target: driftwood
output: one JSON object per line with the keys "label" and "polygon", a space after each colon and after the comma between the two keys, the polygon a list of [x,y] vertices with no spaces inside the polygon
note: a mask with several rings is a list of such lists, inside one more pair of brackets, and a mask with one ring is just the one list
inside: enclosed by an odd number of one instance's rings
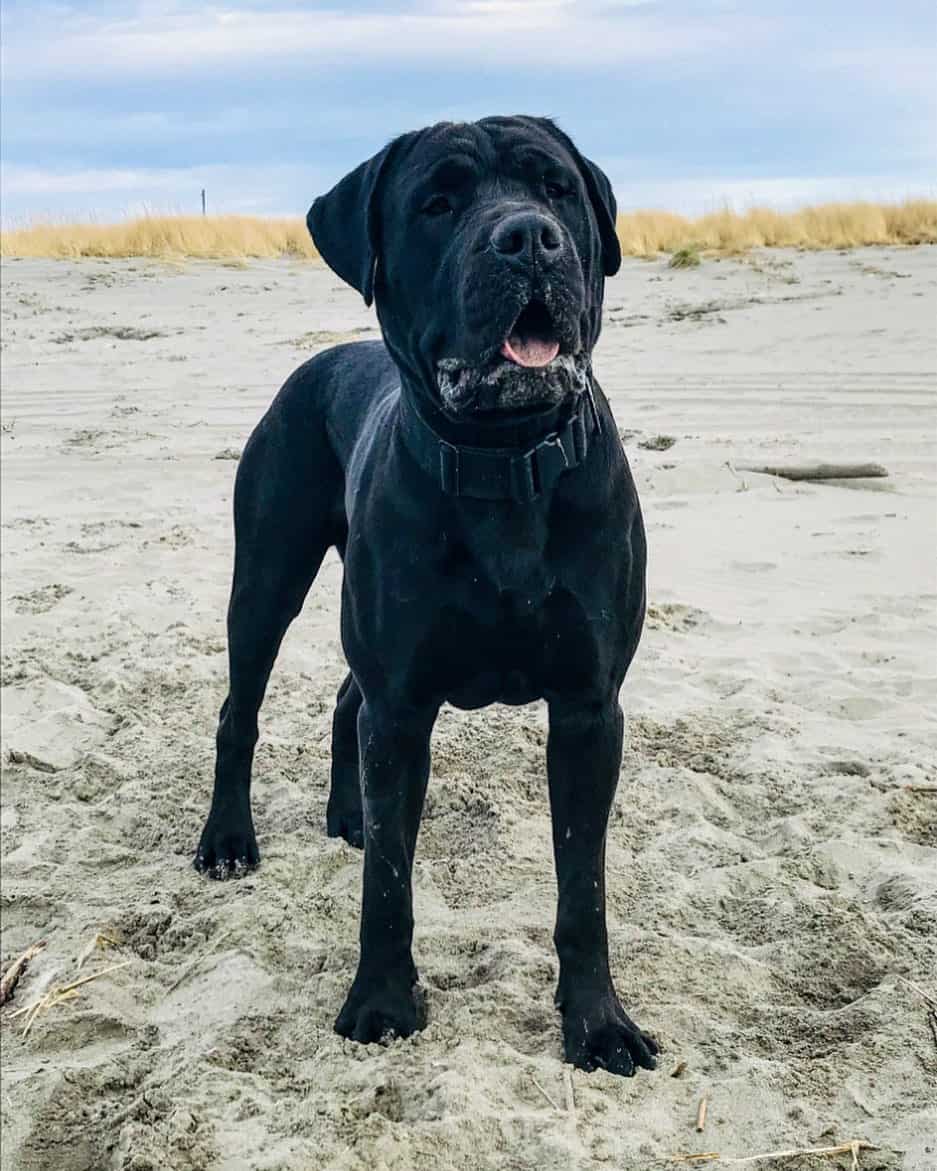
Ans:
{"label": "driftwood", "polygon": [[29,947],[15,959],[11,963],[0,981],[0,1005],[6,1004],[11,997],[20,978],[31,960],[45,948],[46,942],[42,940]]}
{"label": "driftwood", "polygon": [[699,1103],[696,1120],[696,1131],[701,1133],[704,1129],[707,1115],[708,1103],[708,1099],[704,1096]]}
{"label": "driftwood", "polygon": [[733,465],[737,470],[775,476],[795,481],[811,481],[835,479],[876,478],[888,477],[889,473],[882,465],[874,463],[852,463],[840,464],[822,463],[795,465],[761,465],[737,463]]}

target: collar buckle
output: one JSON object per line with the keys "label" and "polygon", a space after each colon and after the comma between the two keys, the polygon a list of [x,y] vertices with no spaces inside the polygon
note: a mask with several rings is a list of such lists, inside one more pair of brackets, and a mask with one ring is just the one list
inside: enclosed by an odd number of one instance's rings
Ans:
{"label": "collar buckle", "polygon": [[[548,436],[522,457],[530,463],[535,496],[539,495],[550,488],[560,475],[578,463],[575,450],[568,453],[564,443],[565,434],[557,432]],[[568,424],[565,430],[567,437],[571,430]]]}

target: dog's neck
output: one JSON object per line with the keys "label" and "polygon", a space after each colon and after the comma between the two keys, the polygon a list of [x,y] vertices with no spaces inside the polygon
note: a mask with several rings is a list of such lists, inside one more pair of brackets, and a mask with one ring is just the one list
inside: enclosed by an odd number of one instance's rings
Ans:
{"label": "dog's neck", "polygon": [[586,459],[592,438],[601,427],[590,371],[587,389],[541,412],[496,422],[454,419],[404,380],[401,389],[398,423],[402,443],[444,493],[454,496],[528,504],[551,495],[553,486],[562,475],[574,472]]}
{"label": "dog's neck", "polygon": [[[523,412],[506,412],[502,419],[491,413],[481,417],[470,414],[458,417],[444,409],[436,392],[427,390],[422,381],[413,380],[403,373],[401,379],[401,405],[403,410],[412,410],[440,439],[453,446],[504,451],[511,449],[525,451],[553,432],[575,410],[582,395],[571,394],[559,403]],[[590,369],[587,394],[592,394],[592,377]]]}

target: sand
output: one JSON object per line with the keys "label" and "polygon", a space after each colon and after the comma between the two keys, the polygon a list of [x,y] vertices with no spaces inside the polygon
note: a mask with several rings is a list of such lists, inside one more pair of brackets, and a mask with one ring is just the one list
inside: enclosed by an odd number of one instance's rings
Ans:
{"label": "sand", "polygon": [[[20,982],[11,1009],[70,977],[97,932],[109,938],[83,960],[81,975],[130,960],[40,1016],[24,1039],[21,1018],[2,1024],[3,1171],[600,1171],[646,1171],[682,1151],[736,1155],[864,1138],[882,1149],[860,1154],[861,1168],[937,1169],[937,1048],[922,1001],[902,977],[937,995],[937,729],[935,717],[937,250],[924,248],[813,254],[772,252],[676,272],[661,262],[629,261],[607,288],[607,323],[596,361],[638,479],[649,531],[651,617],[622,695],[629,731],[607,851],[612,965],[625,1006],[663,1045],[660,1071],[630,1080],[573,1071],[571,1112],[552,998],[554,892],[544,765],[545,714],[540,707],[442,713],[415,873],[416,945],[431,1021],[423,1034],[385,1048],[346,1043],[330,1029],[356,965],[361,856],[324,833],[331,705],[344,671],[338,631],[339,562],[331,555],[284,646],[264,705],[255,771],[255,814],[264,864],[255,875],[228,885],[204,881],[189,864],[208,805],[216,714],[226,691],[224,613],[232,563],[231,494],[238,450],[284,378],[304,358],[335,341],[377,336],[374,315],[324,267],[309,263],[5,262],[3,353],[3,964],[39,937],[49,941]],[[734,469],[736,462],[880,461],[888,480],[798,484]],[[794,1171],[851,1164],[809,1156],[784,1163]],[[701,1097],[709,1101],[705,1132],[693,1129]]]}

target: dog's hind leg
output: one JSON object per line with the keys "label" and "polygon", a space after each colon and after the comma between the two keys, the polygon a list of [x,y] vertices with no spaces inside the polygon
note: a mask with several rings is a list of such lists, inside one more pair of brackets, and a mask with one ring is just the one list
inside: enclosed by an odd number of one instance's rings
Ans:
{"label": "dog's hind leg", "polygon": [[330,837],[342,836],[351,846],[360,848],[364,845],[363,834],[362,803],[360,785],[357,722],[362,696],[353,675],[349,673],[340,688],[333,720],[332,745],[331,786],[327,809],[327,832]]}
{"label": "dog's hind leg", "polygon": [[234,503],[236,544],[234,578],[228,612],[229,692],[222,706],[216,740],[217,750],[212,804],[193,862],[197,869],[218,878],[240,873],[257,865],[259,857],[250,804],[251,767],[258,734],[258,715],[270,674],[284,634],[300,610],[327,549],[340,537],[341,470],[322,436],[303,436],[306,446],[300,458],[283,434],[282,421],[267,418],[255,432],[243,454],[237,477]]}

